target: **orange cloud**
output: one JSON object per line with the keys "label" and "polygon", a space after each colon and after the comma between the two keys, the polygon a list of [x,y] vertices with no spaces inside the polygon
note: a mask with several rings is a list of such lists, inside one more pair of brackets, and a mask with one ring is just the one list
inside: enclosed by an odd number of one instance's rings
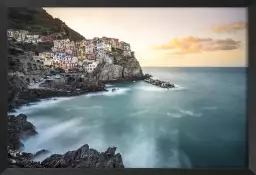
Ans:
{"label": "orange cloud", "polygon": [[187,54],[205,52],[211,51],[230,50],[238,49],[240,47],[241,43],[240,41],[236,41],[232,39],[220,39],[216,40],[209,38],[201,38],[190,36],[184,36],[186,37],[179,38],[175,38],[171,39],[169,43],[157,46],[154,46],[153,49],[157,50],[161,50],[170,51],[171,54]]}
{"label": "orange cloud", "polygon": [[212,31],[215,33],[234,33],[238,31],[246,29],[247,25],[247,23],[245,22],[235,22],[233,23],[225,24],[221,24],[217,26],[212,27]]}

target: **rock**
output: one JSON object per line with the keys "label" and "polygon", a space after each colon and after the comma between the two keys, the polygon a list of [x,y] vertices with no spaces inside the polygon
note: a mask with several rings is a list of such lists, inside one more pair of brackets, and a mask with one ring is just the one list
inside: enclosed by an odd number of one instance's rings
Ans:
{"label": "rock", "polygon": [[27,120],[27,116],[24,114],[20,114],[16,117],[20,118],[18,119],[22,121],[25,120],[23,121]]}
{"label": "rock", "polygon": [[31,136],[37,134],[37,133],[33,124],[32,123],[27,121],[27,116],[23,114],[19,114],[18,116],[12,116],[14,115],[8,116],[8,145],[10,148],[11,149],[15,149],[17,150],[23,147],[23,145],[20,141],[21,138],[25,138],[29,136]]}
{"label": "rock", "polygon": [[146,73],[145,75],[144,73],[144,77],[147,78],[151,78],[153,76],[151,75]]}
{"label": "rock", "polygon": [[98,71],[96,77],[97,75],[97,77],[100,81],[113,80],[119,79],[123,78],[123,67],[119,65],[110,64],[106,63],[107,64],[99,65],[98,66],[98,67],[96,71]]}
{"label": "rock", "polygon": [[111,148],[108,148],[106,152],[102,153],[100,153],[94,149],[90,149],[88,145],[86,144],[74,151],[70,151],[64,154],[65,155],[54,154],[42,161],[41,165],[48,168],[124,168],[121,155],[119,154],[115,154],[116,149],[115,147]]}
{"label": "rock", "polygon": [[19,96],[21,92],[22,92],[28,89],[27,82],[22,78],[15,74],[11,75],[8,75],[7,79],[7,83],[8,91],[7,90],[8,96],[8,100],[9,110],[13,110],[14,106],[15,108],[15,103]]}
{"label": "rock", "polygon": [[40,163],[40,162],[26,161],[21,163],[23,163],[24,168],[44,168]]}
{"label": "rock", "polygon": [[138,61],[135,57],[123,57],[119,55],[120,56],[114,56],[113,60],[114,59],[116,60],[115,64],[103,63],[99,64],[95,70],[94,69],[93,75],[97,77],[99,81],[107,81],[126,80],[130,80],[139,79],[143,77],[143,75],[142,70]]}
{"label": "rock", "polygon": [[175,86],[175,85],[168,82],[163,81],[159,80],[157,80],[150,78],[145,79],[144,81],[153,85],[155,85],[162,88],[169,88],[167,89],[171,88],[174,88]]}
{"label": "rock", "polygon": [[12,149],[20,149],[24,147],[24,145],[25,144],[21,143],[20,138],[16,135],[18,134],[10,133],[8,130],[8,146]]}
{"label": "rock", "polygon": [[[18,116],[10,115],[8,117],[8,167],[13,168],[124,168],[121,155],[116,153],[115,155],[116,147],[108,148],[105,152],[101,153],[96,150],[88,148],[90,146],[86,144],[76,150],[68,152],[62,155],[58,154],[54,154],[47,158],[43,161],[41,163],[32,161],[32,159],[36,157],[49,152],[48,150],[43,149],[34,154],[16,151],[25,146],[20,142],[21,138],[26,138],[33,135],[37,134],[34,125],[27,120],[27,116],[23,114],[19,114]],[[27,93],[21,93],[21,98],[26,102],[31,101],[31,99],[34,99],[51,96],[56,93],[56,91],[42,90],[36,89],[38,90],[32,90],[24,91]],[[102,90],[99,88],[104,88],[104,84],[96,80],[86,80],[86,82],[80,82],[82,87],[87,89],[92,88],[95,90]],[[64,95],[60,91],[58,95]]]}
{"label": "rock", "polygon": [[116,147],[109,147],[105,153],[106,155],[111,157],[115,155]]}
{"label": "rock", "polygon": [[117,91],[118,89],[117,88],[113,88],[112,91],[113,92]]}
{"label": "rock", "polygon": [[52,155],[41,162],[41,165],[47,168],[66,168],[67,166],[66,162],[64,162],[66,161],[62,159],[62,155],[56,154],[54,154]]}
{"label": "rock", "polygon": [[140,67],[124,67],[123,72],[124,79],[126,77],[141,77],[142,75],[142,71]]}
{"label": "rock", "polygon": [[41,163],[31,161],[33,157],[33,154],[30,153],[20,152],[16,150],[13,150],[8,148],[8,161],[9,167],[14,168],[12,167],[21,168],[35,168],[37,167],[41,168],[43,167],[39,164]]}
{"label": "rock", "polygon": [[[46,82],[45,82],[44,86],[53,89],[55,88],[59,90],[54,90],[57,91],[62,91],[62,96],[65,96],[70,95],[68,96],[82,94],[86,92],[104,91],[105,89],[105,87],[103,83],[94,78],[81,78],[81,75],[74,75],[73,77],[69,76],[65,78],[65,83],[57,84],[53,83],[52,81]],[[61,95],[57,95],[56,93],[55,97]]]}
{"label": "rock", "polygon": [[45,150],[47,149],[43,149],[39,151],[34,154],[33,157],[34,158],[38,157],[45,154],[49,153],[51,151]]}

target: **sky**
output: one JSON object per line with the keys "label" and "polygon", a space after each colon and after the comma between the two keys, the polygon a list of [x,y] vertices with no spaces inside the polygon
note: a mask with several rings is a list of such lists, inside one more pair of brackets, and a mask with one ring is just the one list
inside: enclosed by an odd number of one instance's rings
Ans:
{"label": "sky", "polygon": [[95,37],[100,37],[104,36],[117,38],[130,44],[132,49],[140,63],[144,67],[243,67],[247,66],[247,8],[43,8],[55,18],[59,18],[63,21],[70,27],[88,39]]}

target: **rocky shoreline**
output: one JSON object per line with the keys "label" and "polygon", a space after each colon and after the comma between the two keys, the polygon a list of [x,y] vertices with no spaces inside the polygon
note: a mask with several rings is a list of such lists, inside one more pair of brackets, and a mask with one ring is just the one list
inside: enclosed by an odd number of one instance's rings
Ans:
{"label": "rocky shoreline", "polygon": [[156,79],[150,78],[148,78],[144,80],[146,82],[153,85],[163,88],[167,88],[167,89],[171,88],[175,88],[175,85],[170,83],[170,82],[163,81]]}
{"label": "rocky shoreline", "polygon": [[127,82],[132,82],[137,81],[144,80],[151,77],[152,76],[148,74],[144,74],[146,75],[143,75],[139,77],[130,77],[122,78],[114,80],[102,80],[101,82],[105,84],[112,83]]}
{"label": "rocky shoreline", "polygon": [[[124,168],[122,157],[119,153],[115,154],[116,147],[109,147],[105,152],[101,153],[91,148],[86,144],[76,150],[68,152],[62,155],[57,154],[53,154],[41,162],[34,162],[33,159],[38,156],[50,152],[47,150],[39,150],[36,154],[20,152],[24,147],[24,146],[20,139],[25,139],[38,134],[35,127],[31,122],[27,121],[27,116],[23,114],[16,115],[18,116],[10,115],[8,117],[8,163],[9,167],[18,168]],[[141,77],[128,78],[109,81],[103,81],[90,83],[83,81],[78,81],[78,79],[73,79],[68,81],[60,86],[59,84],[54,86],[47,84],[52,88],[44,89],[28,89],[25,85],[20,89],[15,89],[19,93],[13,103],[9,104],[9,112],[15,112],[15,109],[19,108],[25,105],[30,105],[31,103],[38,102],[44,99],[53,99],[57,97],[69,97],[94,92],[107,91],[104,84],[125,81],[139,81],[149,77],[149,75],[147,74]]]}
{"label": "rocky shoreline", "polygon": [[[20,139],[26,139],[32,136],[36,136],[38,134],[35,127],[31,122],[27,121],[27,116],[23,114],[16,115],[18,116],[8,115],[8,164],[10,168],[124,168],[121,154],[115,152],[117,147],[110,147],[104,152],[99,152],[95,149],[89,148],[89,145],[85,144],[76,150],[70,151],[62,155],[58,154],[53,154],[41,162],[32,161],[38,156],[48,154],[50,151],[43,149],[34,154],[18,151],[23,149],[24,146]],[[57,97],[68,97],[85,94],[92,92],[107,91],[105,87],[105,83],[116,83],[126,81],[132,82],[137,81],[151,79],[152,75],[146,74],[140,77],[133,77],[116,80],[95,82],[95,81],[91,84],[86,81],[86,87],[84,81],[77,81],[77,79],[70,80],[65,84],[54,86],[48,89],[30,89],[26,88],[20,91],[18,96],[9,108],[9,112],[15,112],[16,109],[24,105],[30,105],[31,103],[38,102],[44,99],[53,99]]]}
{"label": "rocky shoreline", "polygon": [[41,100],[45,100],[49,99],[50,100],[59,97],[68,97],[81,95],[96,92],[108,91],[105,86],[105,84],[110,83],[128,82],[132,82],[144,80],[150,76],[150,75],[146,74],[140,77],[133,77],[120,79],[116,80],[100,81],[95,81],[95,80],[90,83],[82,81],[82,82],[76,79],[66,83],[59,85],[61,84],[50,85],[52,84],[47,84],[45,88],[39,89],[29,89],[25,86],[23,90],[19,89],[17,90],[18,95],[17,96],[13,101],[12,103],[9,103],[9,107],[8,111],[11,112],[15,112],[15,109],[17,109],[24,105],[30,105],[31,103],[40,102]]}
{"label": "rocky shoreline", "polygon": [[41,89],[30,89],[21,93],[20,94],[19,99],[16,100],[12,106],[9,106],[9,112],[15,112],[15,109],[17,109],[25,105],[29,105],[32,103],[39,102],[42,100],[50,100],[54,99],[58,97],[69,97],[81,95],[86,94],[91,92],[108,91],[106,90],[97,90],[93,91],[85,90],[67,91],[61,90]]}
{"label": "rocky shoreline", "polygon": [[62,155],[58,154],[53,154],[41,162],[36,162],[32,160],[39,156],[49,153],[49,151],[44,149],[39,151],[35,154],[18,151],[25,147],[24,146],[20,139],[26,139],[30,137],[38,134],[35,127],[31,122],[27,121],[27,116],[23,114],[19,114],[18,116],[10,115],[8,117],[8,147],[7,145],[8,153],[8,167],[11,168],[124,168],[121,154],[115,152],[117,147],[110,147],[104,152],[99,152],[95,149],[89,148],[89,145],[85,144],[78,149],[73,151],[69,151]]}

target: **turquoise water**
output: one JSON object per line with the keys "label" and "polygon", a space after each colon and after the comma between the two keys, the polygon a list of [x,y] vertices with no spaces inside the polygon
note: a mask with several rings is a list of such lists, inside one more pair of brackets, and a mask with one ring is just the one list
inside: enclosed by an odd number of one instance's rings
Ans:
{"label": "turquoise water", "polygon": [[[82,145],[87,143],[91,147],[100,151],[104,151],[110,146],[117,146],[117,151],[121,153],[126,167],[139,168],[171,168],[214,167],[246,167],[246,161],[246,72],[245,68],[144,68],[143,71],[163,80],[171,81],[179,87],[173,91],[159,88],[141,81],[130,83],[109,84],[108,88],[118,87],[119,91],[97,93],[68,98],[59,98],[54,101],[44,101],[28,107],[23,107],[17,111],[28,114],[28,118],[37,128],[40,135],[25,141],[25,151],[34,152],[44,148],[56,153],[64,153],[78,148]],[[41,156],[38,160],[45,158]]]}

